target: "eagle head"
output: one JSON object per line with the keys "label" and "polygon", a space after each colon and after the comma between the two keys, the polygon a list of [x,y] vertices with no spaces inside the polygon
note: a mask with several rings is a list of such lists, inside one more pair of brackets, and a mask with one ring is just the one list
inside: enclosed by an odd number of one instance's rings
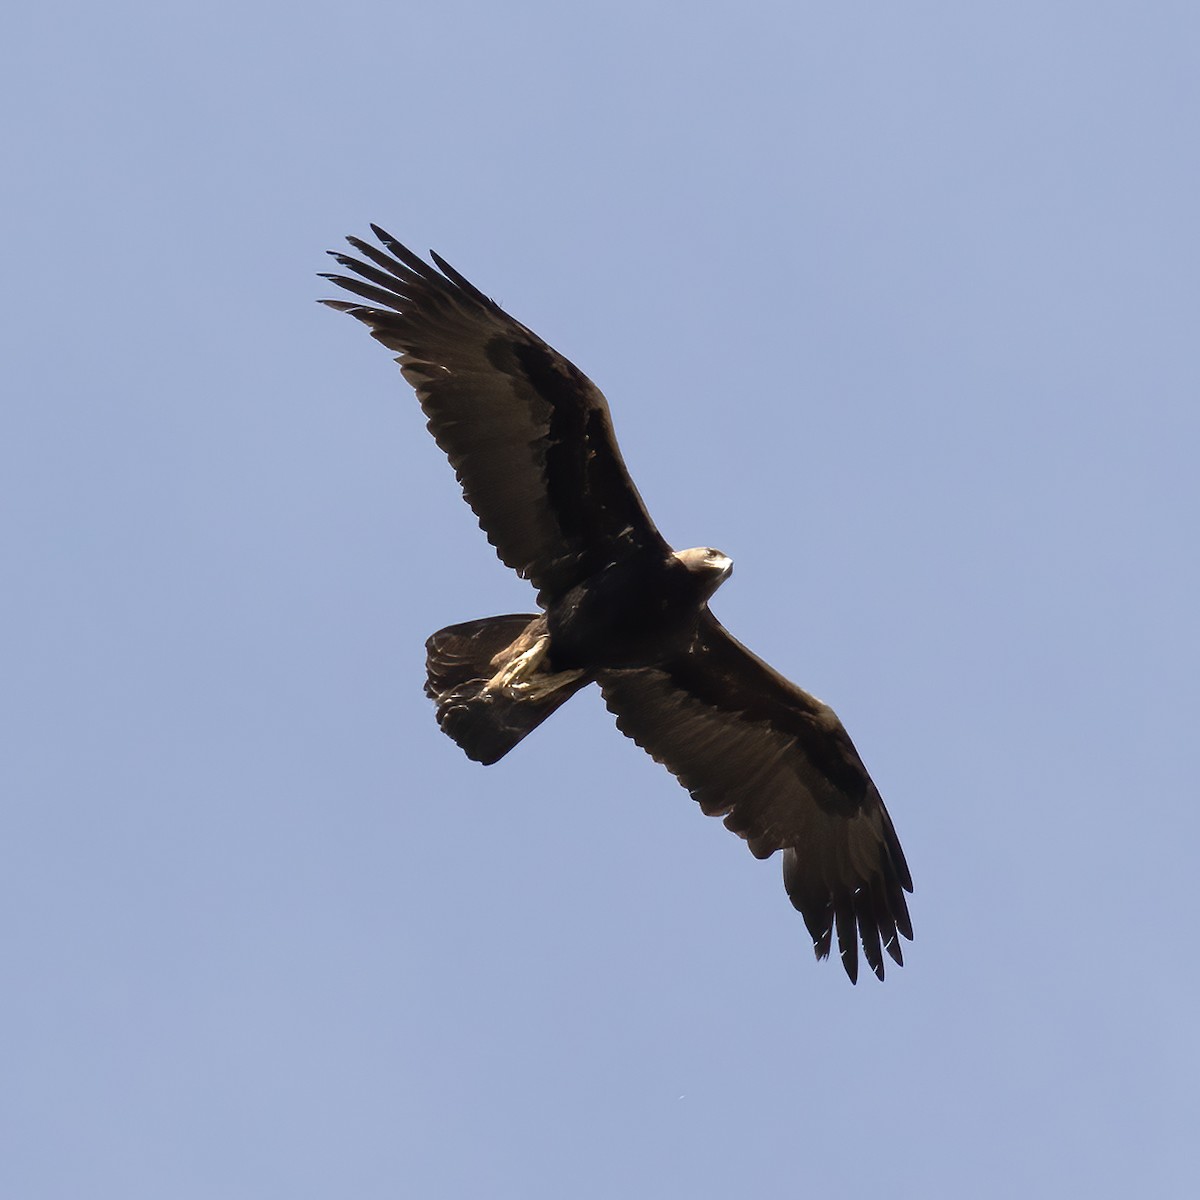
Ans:
{"label": "eagle head", "polygon": [[674,552],[674,556],[691,574],[704,582],[704,596],[709,596],[729,577],[733,569],[733,561],[723,553],[710,547],[698,547]]}

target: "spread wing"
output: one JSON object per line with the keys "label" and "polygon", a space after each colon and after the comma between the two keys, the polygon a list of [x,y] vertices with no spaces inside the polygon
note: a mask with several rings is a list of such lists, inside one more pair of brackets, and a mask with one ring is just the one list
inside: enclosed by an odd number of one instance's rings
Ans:
{"label": "spread wing", "polygon": [[782,849],[785,889],[810,931],[818,959],[828,956],[835,927],[845,972],[856,982],[859,941],[875,975],[884,978],[883,948],[902,965],[898,934],[913,938],[904,892],[912,890],[911,876],[888,813],[846,731],[832,710],[785,679],[734,639],[708,611],[693,651],[659,668],[604,672],[599,679],[607,707],[616,715],[618,727],[676,775],[708,815],[725,817],[725,825],[745,839],[755,857],[765,858]]}
{"label": "spread wing", "polygon": [[367,261],[331,251],[338,263],[359,276],[324,275],[362,300],[323,302],[366,323],[375,339],[397,353],[402,372],[416,391],[434,437],[453,465],[467,500],[502,561],[533,582],[547,599],[559,595],[610,561],[639,548],[668,549],[650,519],[621,459],[605,397],[582,372],[488,298],[434,253],[435,269],[378,227],[372,227],[384,250],[353,237],[347,240]]}

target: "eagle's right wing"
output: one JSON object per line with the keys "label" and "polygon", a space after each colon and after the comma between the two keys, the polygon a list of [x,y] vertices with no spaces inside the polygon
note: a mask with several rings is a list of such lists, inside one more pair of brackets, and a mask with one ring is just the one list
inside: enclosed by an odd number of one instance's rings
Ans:
{"label": "eagle's right wing", "polygon": [[367,324],[376,340],[398,353],[403,374],[416,391],[434,437],[453,465],[467,500],[503,561],[535,584],[547,599],[558,596],[611,560],[648,547],[668,552],[624,466],[604,396],[581,371],[493,302],[435,254],[436,270],[377,226],[371,226],[385,250],[351,237],[348,242],[369,262],[332,252],[338,263],[362,278],[324,275],[363,301],[323,301]]}
{"label": "eagle's right wing", "polygon": [[709,612],[705,612],[693,651],[657,668],[603,672],[599,678],[605,701],[622,730],[677,776],[708,815],[724,816],[726,826],[743,837],[756,857],[765,858],[782,849],[784,884],[793,905],[802,913],[819,959],[828,955],[835,927],[844,969],[853,982],[857,978],[859,941],[875,975],[884,978],[883,948],[902,965],[899,934],[911,940],[912,930],[904,894],[913,883],[887,809],[843,726],[830,708],[795,686],[734,639]]}

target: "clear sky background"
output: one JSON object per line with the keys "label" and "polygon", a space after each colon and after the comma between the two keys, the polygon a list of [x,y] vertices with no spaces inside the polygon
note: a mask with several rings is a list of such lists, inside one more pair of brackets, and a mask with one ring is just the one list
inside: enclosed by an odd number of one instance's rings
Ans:
{"label": "clear sky background", "polygon": [[[1182,1197],[1200,1194],[1197,902],[1197,617],[1200,11],[1194,3],[553,3],[129,4],[15,8],[0,49],[5,108],[2,708],[0,1194],[18,1200],[378,1197]],[[839,711],[888,801],[917,882],[906,967],[851,988],[836,963],[817,964],[773,862],[760,863],[615,727],[594,692],[580,696],[499,766],[478,768],[438,731],[422,691],[424,637],[447,622],[531,608],[531,590],[494,559],[390,358],[352,321],[319,307],[326,250],[373,221],[443,255],[592,376],[609,396],[626,459],[662,531],[676,545],[715,544],[738,563],[713,609],[744,642]]]}

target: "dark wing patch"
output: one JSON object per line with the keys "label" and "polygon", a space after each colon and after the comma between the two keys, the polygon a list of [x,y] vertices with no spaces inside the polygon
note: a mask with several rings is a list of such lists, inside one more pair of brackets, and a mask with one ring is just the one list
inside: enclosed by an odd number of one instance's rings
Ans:
{"label": "dark wing patch", "polygon": [[403,373],[416,391],[433,435],[452,463],[467,500],[503,562],[534,582],[546,598],[557,596],[615,558],[646,547],[667,548],[650,519],[621,459],[605,397],[583,373],[483,294],[435,253],[436,270],[377,226],[371,226],[385,250],[355,238],[347,239],[363,258],[331,252],[340,265],[360,276],[324,275],[363,301],[322,301],[368,325],[374,337],[397,354]]}
{"label": "dark wing patch", "polygon": [[903,962],[898,935],[913,938],[904,892],[912,890],[911,876],[888,813],[846,731],[831,709],[784,678],[730,636],[707,611],[693,652],[659,668],[605,672],[599,678],[607,707],[616,715],[618,727],[676,775],[708,815],[724,817],[726,826],[744,838],[757,858],[783,850],[783,878],[789,898],[803,916],[819,959],[828,956],[835,929],[843,965],[852,982],[857,979],[859,941],[873,973],[884,978],[883,948],[899,965]]}

